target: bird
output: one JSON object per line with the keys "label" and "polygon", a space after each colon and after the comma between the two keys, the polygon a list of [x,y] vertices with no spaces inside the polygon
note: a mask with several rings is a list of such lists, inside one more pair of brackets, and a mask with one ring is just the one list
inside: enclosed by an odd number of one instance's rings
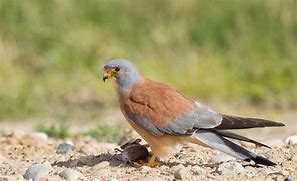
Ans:
{"label": "bird", "polygon": [[145,166],[156,167],[161,165],[160,159],[167,159],[182,148],[182,145],[188,142],[217,150],[241,160],[252,162],[257,165],[272,166],[277,164],[250,151],[236,143],[230,140],[231,139],[252,143],[259,146],[264,146],[269,148],[269,146],[251,139],[232,132],[231,131],[235,129],[243,129],[263,127],[273,127],[284,126],[284,124],[275,121],[257,118],[241,117],[218,113],[207,106],[187,97],[183,95],[177,90],[169,85],[151,80],[141,75],[137,68],[131,61],[123,59],[114,59],[107,62],[103,68],[103,82],[110,79],[116,92],[121,111],[129,124],[148,144],[152,152],[151,158],[146,162],[142,161],[134,164],[138,166]]}

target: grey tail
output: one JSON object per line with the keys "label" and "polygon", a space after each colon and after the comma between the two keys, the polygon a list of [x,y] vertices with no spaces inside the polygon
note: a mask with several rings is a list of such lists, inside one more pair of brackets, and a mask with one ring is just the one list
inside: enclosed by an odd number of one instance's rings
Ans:
{"label": "grey tail", "polygon": [[232,132],[226,131],[216,130],[212,130],[216,133],[224,137],[225,137],[238,140],[252,143],[258,146],[262,146],[264,147],[271,148],[271,147],[265,144],[251,139],[240,135],[236,134]]}
{"label": "grey tail", "polygon": [[272,166],[276,165],[275,163],[261,156],[256,155],[255,153],[251,152],[240,146],[230,141],[217,133],[210,130],[197,130],[192,136],[192,138],[197,139],[212,148],[218,150],[234,157],[245,161],[253,161],[257,164],[265,165],[268,166]]}

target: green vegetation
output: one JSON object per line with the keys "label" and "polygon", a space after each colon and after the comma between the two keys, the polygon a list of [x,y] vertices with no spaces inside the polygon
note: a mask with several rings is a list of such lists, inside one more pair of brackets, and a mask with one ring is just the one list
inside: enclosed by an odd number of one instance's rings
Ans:
{"label": "green vegetation", "polygon": [[[38,124],[36,128],[36,131],[45,133],[50,137],[60,138],[64,139],[68,137],[74,137],[82,135],[92,137],[102,142],[111,142],[118,143],[123,133],[124,129],[124,127],[120,125],[112,126],[109,125],[104,123],[99,124],[96,129],[91,129],[87,131],[79,133],[70,133],[70,129],[68,124],[64,121],[61,121],[58,125],[52,124],[50,125]],[[0,136],[1,134],[1,129],[0,131]]]}
{"label": "green vegetation", "polygon": [[123,133],[124,127],[118,125],[116,126],[111,126],[103,123],[96,128],[97,129],[91,130],[90,130],[84,133],[84,135],[85,135],[95,138],[100,141],[105,142],[112,142],[117,143],[119,142],[121,137]]}
{"label": "green vegetation", "polygon": [[120,57],[133,60],[143,74],[156,80],[166,82],[174,86],[188,96],[208,100],[236,102],[240,101],[255,105],[276,107],[297,107],[297,1],[285,0],[281,1],[259,0],[240,1],[236,0],[219,1],[189,0],[182,1],[174,0],[130,1],[126,0],[44,1],[28,0],[24,1],[14,0],[0,0],[0,120],[10,120],[36,116],[53,116],[63,119],[82,118],[88,120],[94,120],[105,108],[115,106],[115,98],[111,85],[101,82],[101,73],[102,67],[107,60]]}
{"label": "green vegetation", "polygon": [[63,139],[70,136],[69,128],[68,124],[64,121],[63,121],[57,126],[56,126],[53,124],[49,126],[48,126],[41,124],[37,125],[37,126],[36,130],[40,132],[44,132],[45,133],[50,137],[62,138]]}

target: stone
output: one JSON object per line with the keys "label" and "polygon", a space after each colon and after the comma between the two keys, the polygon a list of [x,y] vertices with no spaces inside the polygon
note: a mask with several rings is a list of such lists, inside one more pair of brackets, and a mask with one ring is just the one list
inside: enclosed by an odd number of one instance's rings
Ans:
{"label": "stone", "polygon": [[218,154],[220,155],[216,155],[211,158],[211,161],[217,163],[227,162],[228,161],[235,160],[235,158],[231,156],[224,154]]}
{"label": "stone", "polygon": [[285,175],[284,181],[293,181],[293,177],[290,175],[286,176]]}
{"label": "stone", "polygon": [[292,163],[293,162],[297,162],[297,154],[294,154],[291,158]]}
{"label": "stone", "polygon": [[108,167],[110,165],[108,161],[103,161],[99,163],[92,167],[91,170],[94,171],[102,169]]}
{"label": "stone", "polygon": [[67,168],[63,170],[59,175],[61,177],[65,179],[70,181],[74,181],[79,179],[83,179],[83,177],[84,177],[82,173],[76,170],[69,168]]}
{"label": "stone", "polygon": [[110,169],[106,168],[102,168],[104,169],[96,170],[91,170],[94,172],[92,174],[97,177],[104,176],[102,175],[107,176],[111,174],[111,173]]}
{"label": "stone", "polygon": [[119,181],[119,180],[115,178],[111,178],[107,181]]}
{"label": "stone", "polygon": [[75,148],[73,143],[71,142],[65,142],[60,144],[59,144],[56,151],[57,154],[67,154],[74,150]]}
{"label": "stone", "polygon": [[244,171],[244,167],[240,164],[237,162],[225,162],[227,163],[223,163],[218,167],[218,171],[223,175],[229,175],[237,173],[243,173]]}
{"label": "stone", "polygon": [[174,177],[177,179],[182,180],[186,178],[187,174],[187,170],[183,165],[179,164],[179,165],[172,167]]}
{"label": "stone", "polygon": [[203,173],[203,169],[199,166],[196,165],[192,167],[191,170],[191,171],[193,174],[194,175],[199,176],[197,175],[202,175]]}
{"label": "stone", "polygon": [[290,136],[286,138],[285,138],[284,142],[286,145],[291,144],[292,145],[297,144],[297,135],[294,135]]}
{"label": "stone", "polygon": [[26,171],[24,175],[23,176],[25,179],[30,180],[28,179],[35,180],[44,176],[49,173],[50,169],[51,169],[51,165],[47,163],[41,163],[43,164],[38,163],[38,164],[31,165]]}
{"label": "stone", "polygon": [[175,154],[175,157],[179,159],[183,159],[187,157],[187,154],[183,152],[179,152]]}
{"label": "stone", "polygon": [[151,167],[146,166],[142,166],[140,172],[144,174],[149,173],[151,169]]}

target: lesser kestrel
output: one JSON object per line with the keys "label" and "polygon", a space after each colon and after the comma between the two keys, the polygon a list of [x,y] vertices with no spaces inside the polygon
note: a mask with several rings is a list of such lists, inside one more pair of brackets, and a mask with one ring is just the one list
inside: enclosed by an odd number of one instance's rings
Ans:
{"label": "lesser kestrel", "polygon": [[173,153],[179,151],[184,142],[190,142],[215,149],[242,160],[249,161],[254,161],[254,163],[270,166],[275,165],[275,163],[244,148],[235,143],[231,142],[228,138],[236,139],[242,141],[251,142],[257,145],[269,147],[261,143],[228,131],[226,130],[235,129],[242,129],[260,127],[265,127],[284,126],[284,124],[278,122],[256,118],[249,118],[227,115],[218,113],[206,106],[184,96],[179,92],[173,88],[165,84],[156,82],[142,76],[134,65],[129,61],[121,59],[117,59],[111,61],[104,66],[104,71],[103,80],[112,79],[118,99],[121,110],[128,122],[149,145],[153,153],[151,159],[146,163],[140,165],[157,166],[161,163],[156,161],[156,157],[163,159],[170,157]]}

